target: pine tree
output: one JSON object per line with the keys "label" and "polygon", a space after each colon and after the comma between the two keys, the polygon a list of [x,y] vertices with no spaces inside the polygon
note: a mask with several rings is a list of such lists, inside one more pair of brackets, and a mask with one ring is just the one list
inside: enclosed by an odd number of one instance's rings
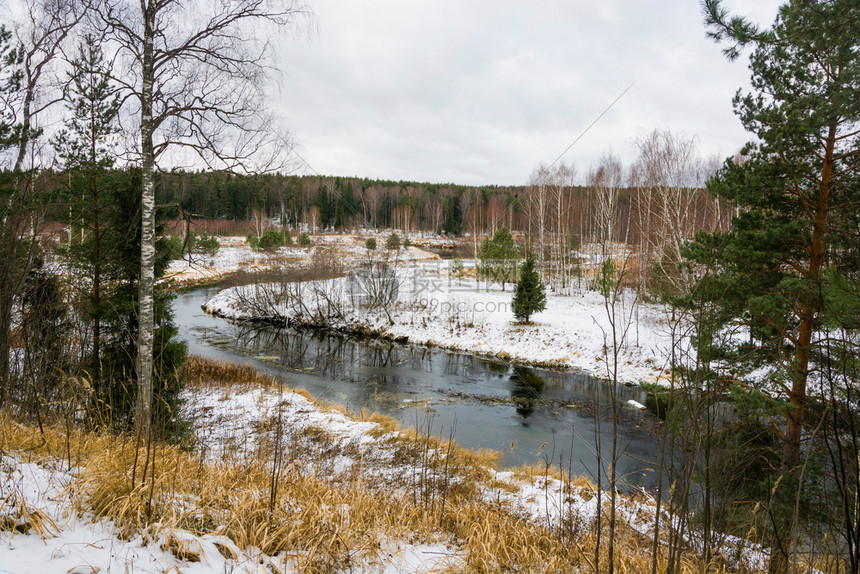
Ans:
{"label": "pine tree", "polygon": [[707,18],[712,38],[732,43],[724,52],[733,60],[744,46],[753,46],[750,64],[753,93],[734,97],[735,109],[745,128],[758,139],[744,148],[741,162],[729,161],[708,185],[708,191],[740,208],[729,233],[699,234],[687,255],[710,270],[697,289],[713,294],[720,322],[714,329],[743,326],[749,334],[746,339],[704,333],[716,348],[714,356],[733,366],[741,379],[763,365],[771,368],[766,381],[747,380],[763,394],[782,403],[786,429],[772,428],[782,440],[780,488],[770,509],[774,529],[771,571],[783,571],[789,562],[793,538],[793,514],[799,488],[801,442],[806,424],[809,382],[818,368],[814,359],[822,343],[818,334],[826,311],[823,287],[828,270],[836,266],[833,238],[838,235],[838,223],[844,210],[856,210],[860,165],[860,60],[855,43],[860,34],[860,7],[855,0],[791,0],[781,7],[773,27],[762,30],[739,17],[729,17],[719,0],[705,0]]}
{"label": "pine tree", "polygon": [[546,309],[546,300],[545,287],[535,267],[535,259],[530,253],[520,268],[520,278],[515,287],[512,303],[514,314],[517,319],[528,323],[532,315]]}
{"label": "pine tree", "polygon": [[[58,213],[75,232],[64,252],[71,268],[81,280],[75,282],[86,302],[83,315],[92,322],[92,349],[84,367],[93,380],[92,421],[128,428],[132,423],[137,391],[137,372],[134,367],[139,316],[140,248],[141,242],[139,172],[114,170],[116,153],[111,144],[119,131],[117,119],[120,104],[115,85],[109,80],[110,70],[102,55],[98,39],[87,35],[80,46],[70,74],[67,101],[68,113],[64,127],[53,141],[58,156],[63,162],[66,206]],[[176,373],[185,356],[185,345],[174,340],[176,330],[170,314],[168,293],[155,292],[154,375],[155,381],[153,417],[160,431],[170,434],[180,430],[176,416],[182,380]],[[162,277],[168,262],[168,252],[161,238],[155,262],[155,278]]]}
{"label": "pine tree", "polygon": [[[139,258],[142,235],[141,224],[140,170],[112,173],[111,186],[111,210],[107,211],[103,244],[105,255],[104,282],[112,287],[104,299],[102,319],[104,336],[102,358],[103,390],[96,406],[104,409],[99,415],[121,430],[133,428],[139,389],[139,375],[135,367],[138,349],[137,342],[140,327],[139,288],[141,277]],[[166,437],[174,437],[183,433],[184,427],[179,417],[179,396],[183,383],[180,369],[187,355],[186,343],[176,340],[177,332],[170,305],[173,295],[158,288],[154,294],[153,365],[153,395],[152,424],[157,434]],[[155,248],[154,275],[156,279],[163,276],[169,263],[166,241],[160,225],[155,230],[160,236]]]}
{"label": "pine tree", "polygon": [[517,263],[521,257],[520,252],[515,243],[513,236],[507,228],[503,227],[496,230],[492,238],[485,238],[480,247],[478,253],[480,263],[478,270],[480,276],[492,280],[501,282],[504,292],[506,283],[515,280],[517,268]]}
{"label": "pine tree", "polygon": [[[68,217],[69,235],[68,257],[91,283],[86,314],[92,321],[93,329],[92,358],[90,368],[94,388],[98,396],[101,392],[101,360],[102,270],[105,263],[102,241],[105,232],[104,219],[112,204],[108,172],[114,165],[115,160],[111,148],[112,140],[118,133],[118,117],[120,102],[116,87],[109,80],[110,69],[105,62],[98,40],[87,34],[79,47],[78,56],[72,63],[67,94],[67,107],[69,112],[65,128],[59,132],[53,144],[68,173],[66,192],[68,211],[59,215]],[[82,230],[83,237],[75,243],[73,235],[76,227]]]}

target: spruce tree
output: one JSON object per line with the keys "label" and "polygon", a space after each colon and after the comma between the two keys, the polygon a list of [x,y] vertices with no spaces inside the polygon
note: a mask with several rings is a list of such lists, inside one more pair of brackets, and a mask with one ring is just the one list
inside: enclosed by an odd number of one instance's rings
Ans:
{"label": "spruce tree", "polygon": [[513,311],[516,318],[521,321],[528,323],[532,315],[545,309],[546,303],[545,287],[535,267],[535,259],[530,253],[520,268],[520,277],[515,289],[512,302]]}
{"label": "spruce tree", "polygon": [[[104,300],[102,317],[104,338],[102,356],[103,391],[97,399],[97,406],[104,410],[93,413],[103,417],[105,422],[125,431],[134,427],[139,388],[139,375],[135,367],[138,349],[137,343],[140,327],[139,287],[141,279],[139,255],[142,238],[141,225],[140,169],[111,174],[111,210],[107,211],[106,232],[102,239],[105,254],[104,281],[110,288]],[[154,295],[153,364],[153,395],[152,424],[156,435],[167,438],[179,437],[184,431],[184,424],[179,418],[179,396],[184,382],[180,369],[187,355],[187,345],[176,338],[177,332],[170,305],[173,295],[158,287]],[[158,225],[154,276],[157,280],[163,276],[169,263],[168,239],[162,235],[163,225]]]}
{"label": "spruce tree", "polygon": [[[801,442],[807,422],[810,383],[819,369],[815,359],[825,338],[819,336],[826,305],[823,289],[828,270],[838,271],[834,238],[840,234],[838,223],[846,210],[856,210],[860,169],[860,63],[856,40],[860,35],[860,7],[855,0],[791,0],[781,7],[773,27],[763,30],[741,18],[729,16],[718,0],[705,0],[706,14],[712,39],[730,42],[725,55],[734,60],[744,46],[751,46],[750,65],[753,93],[735,95],[734,108],[745,128],[757,138],[742,150],[742,161],[729,160],[708,184],[709,192],[739,208],[730,232],[700,233],[686,254],[707,270],[696,289],[711,294],[718,321],[699,337],[712,342],[714,356],[735,369],[730,378],[746,380],[745,388],[781,404],[785,423],[774,422],[773,432],[782,442],[779,488],[769,509],[773,526],[771,571],[784,571],[790,558],[801,464]],[[730,336],[728,330],[745,330],[745,337]],[[768,374],[761,380],[762,366]]]}

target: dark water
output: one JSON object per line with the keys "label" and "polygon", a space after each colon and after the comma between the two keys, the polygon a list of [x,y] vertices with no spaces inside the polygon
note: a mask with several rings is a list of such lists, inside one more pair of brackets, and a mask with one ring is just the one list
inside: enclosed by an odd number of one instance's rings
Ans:
{"label": "dark water", "polygon": [[[519,367],[468,355],[423,347],[305,330],[264,328],[233,323],[206,315],[200,305],[219,290],[211,287],[195,289],[178,295],[173,305],[181,337],[187,341],[191,353],[217,359],[244,362],[280,375],[291,386],[303,388],[320,398],[339,403],[355,411],[366,409],[387,414],[406,426],[432,427],[432,433],[447,438],[453,429],[456,442],[466,447],[505,451],[504,466],[536,462],[552,455],[556,465],[561,457],[575,474],[595,476],[597,465],[596,435],[601,438],[605,470],[612,438],[609,386],[583,374]],[[653,486],[656,478],[652,470],[659,444],[650,431],[656,419],[647,411],[638,411],[625,404],[630,398],[645,403],[644,393],[637,388],[619,388],[619,446],[624,453],[618,464],[618,475],[631,485]]]}

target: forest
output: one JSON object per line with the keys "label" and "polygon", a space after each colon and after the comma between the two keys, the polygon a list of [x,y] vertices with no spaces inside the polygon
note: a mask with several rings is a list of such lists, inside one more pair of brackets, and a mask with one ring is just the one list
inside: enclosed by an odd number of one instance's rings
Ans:
{"label": "forest", "polygon": [[[703,155],[695,137],[661,127],[630,135],[633,154],[626,164],[610,150],[588,167],[564,158],[536,165],[523,185],[472,186],[301,174],[283,169],[295,148],[288,132],[273,128],[266,83],[273,64],[267,38],[309,25],[312,10],[300,2],[258,0],[212,3],[177,0],[22,0],[0,23],[0,345],[0,556],[24,565],[34,555],[79,573],[70,545],[96,552],[95,539],[150,557],[140,571],[178,571],[192,563],[229,571],[348,572],[354,567],[379,570],[402,551],[449,556],[448,572],[860,572],[860,125],[860,10],[852,0],[788,0],[768,28],[732,15],[719,0],[702,2],[706,31],[731,62],[748,53],[751,84],[731,102],[750,142],[726,159]],[[415,353],[373,368],[425,368],[441,349],[490,362],[488,377],[514,386],[510,397],[454,391],[443,400],[396,397],[389,402],[416,410],[411,430],[384,413],[354,412],[287,385],[316,375],[345,397],[355,381],[334,369],[285,368],[282,358],[250,344],[283,333],[199,330],[183,341],[175,314],[178,285],[200,295],[203,283],[217,285],[202,307],[234,327],[293,329],[340,365],[361,363],[336,341],[359,340],[376,356]],[[573,445],[566,453],[550,432],[531,465],[504,468],[501,453],[464,449],[432,427],[433,413],[455,403],[464,409],[494,408],[519,425],[538,409],[567,425],[565,412],[586,413],[596,430],[587,442],[575,437],[597,465],[590,477],[573,475]],[[597,385],[593,400],[544,402],[545,381],[532,367],[567,374],[587,365]],[[631,425],[652,440],[654,485],[640,489],[618,470],[627,448],[621,433]],[[261,368],[188,354],[191,346],[216,339],[231,353],[244,341]],[[428,261],[437,263],[431,281],[445,286],[446,312],[408,291]],[[102,567],[135,568],[135,559],[92,554]],[[448,266],[420,246],[457,256]],[[93,538],[79,545],[68,534],[77,527]],[[474,311],[487,302],[511,316]],[[447,354],[450,374],[469,375]],[[362,381],[375,396],[384,383]],[[64,541],[48,553],[45,540]]]}

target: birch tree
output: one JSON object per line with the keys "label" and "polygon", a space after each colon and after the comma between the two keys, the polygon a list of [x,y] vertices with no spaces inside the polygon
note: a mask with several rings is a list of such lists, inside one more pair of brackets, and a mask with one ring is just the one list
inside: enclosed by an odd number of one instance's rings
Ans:
{"label": "birch tree", "polygon": [[86,0],[91,25],[107,38],[116,55],[118,73],[115,78],[125,92],[125,104],[135,121],[140,145],[134,151],[142,171],[142,237],[139,300],[139,329],[136,364],[138,393],[136,418],[139,429],[147,436],[151,425],[153,361],[155,226],[155,172],[161,164],[203,163],[212,170],[259,171],[275,168],[285,148],[284,137],[271,129],[272,123],[265,110],[264,83],[271,69],[271,40],[278,31],[296,24],[309,13],[299,1],[245,0],[210,2],[202,0]]}
{"label": "birch tree", "polygon": [[18,43],[21,61],[20,93],[21,97],[18,113],[20,124],[19,136],[17,142],[17,153],[14,165],[16,171],[24,168],[28,147],[40,131],[39,116],[63,98],[59,79],[52,77],[53,69],[66,41],[81,18],[82,9],[77,0],[26,0],[24,16],[15,26],[15,37]]}

